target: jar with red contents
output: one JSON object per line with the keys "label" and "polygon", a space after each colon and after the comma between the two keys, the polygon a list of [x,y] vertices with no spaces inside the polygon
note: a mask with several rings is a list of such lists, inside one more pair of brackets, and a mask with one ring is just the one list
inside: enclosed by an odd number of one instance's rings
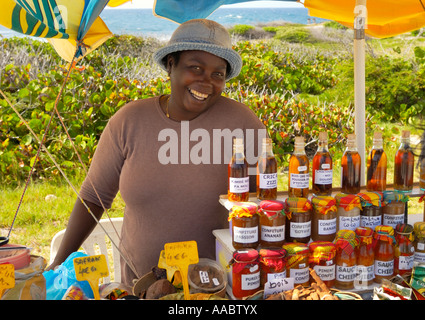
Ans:
{"label": "jar with red contents", "polygon": [[319,277],[326,285],[329,288],[333,287],[335,283],[336,271],[336,266],[335,262],[336,254],[336,249],[335,245],[331,242],[323,241],[317,241],[309,243],[309,248],[310,252],[309,261],[310,268],[314,269],[314,270]]}
{"label": "jar with red contents", "polygon": [[256,248],[259,244],[259,216],[257,211],[258,207],[256,203],[250,202],[242,202],[236,204],[231,208],[229,212],[229,216],[228,220],[231,221],[231,226],[232,244],[235,250],[246,248]]}
{"label": "jar with red contents", "polygon": [[282,247],[285,241],[285,227],[286,219],[284,207],[284,203],[274,200],[264,200],[260,202],[258,211],[260,216],[260,246],[265,247]]}
{"label": "jar with red contents", "polygon": [[394,272],[394,257],[395,259],[394,250],[395,239],[394,236],[394,229],[390,226],[380,225],[376,226],[374,234],[375,246],[374,252],[375,256],[375,264],[374,268],[375,274],[374,282],[378,283],[382,283],[382,279],[392,279]]}
{"label": "jar with red contents", "polygon": [[402,276],[411,274],[414,260],[415,248],[413,243],[414,239],[413,234],[413,226],[409,224],[398,224],[395,229],[395,240],[396,238],[395,250],[394,273]]}
{"label": "jar with red contents", "polygon": [[240,299],[251,295],[257,292],[260,288],[260,278],[259,255],[257,250],[253,249],[247,249],[243,250],[238,250],[233,253],[233,259],[228,264],[232,266],[232,291],[235,298]]}
{"label": "jar with red contents", "polygon": [[340,230],[336,235],[334,243],[336,248],[336,274],[335,287],[339,289],[353,289],[356,275],[356,268],[357,264],[356,249],[358,245],[358,240],[354,231],[350,230]]}
{"label": "jar with red contents", "polygon": [[279,279],[286,278],[286,249],[265,248],[259,249],[260,265],[261,287],[264,287],[265,283],[275,279]]}
{"label": "jar with red contents", "polygon": [[301,243],[286,243],[283,247],[287,252],[287,259],[286,263],[287,269],[287,276],[294,279],[294,286],[299,285],[308,286],[310,282],[309,263],[309,249],[307,244]]}

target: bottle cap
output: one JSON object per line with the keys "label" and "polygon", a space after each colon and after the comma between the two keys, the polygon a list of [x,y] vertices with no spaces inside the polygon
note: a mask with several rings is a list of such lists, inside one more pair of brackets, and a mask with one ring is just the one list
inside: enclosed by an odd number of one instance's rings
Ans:
{"label": "bottle cap", "polygon": [[374,134],[373,139],[376,140],[382,140],[382,133],[378,131],[374,132]]}
{"label": "bottle cap", "polygon": [[299,136],[295,137],[295,144],[304,144],[304,137],[300,137]]}
{"label": "bottle cap", "polygon": [[402,133],[402,138],[410,138],[410,131],[406,130],[403,130]]}
{"label": "bottle cap", "polygon": [[319,135],[319,140],[322,141],[327,141],[328,139],[327,132],[320,132]]}

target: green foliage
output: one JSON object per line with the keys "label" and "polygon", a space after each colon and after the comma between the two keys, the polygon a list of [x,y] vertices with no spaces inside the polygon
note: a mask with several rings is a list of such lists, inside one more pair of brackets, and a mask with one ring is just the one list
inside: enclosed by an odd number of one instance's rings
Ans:
{"label": "green foliage", "polygon": [[285,41],[293,43],[304,43],[310,41],[311,41],[311,35],[309,30],[304,27],[299,27],[287,26],[289,27],[280,28],[276,31],[275,38],[282,41]]}
{"label": "green foliage", "polygon": [[230,34],[235,35],[245,35],[250,31],[254,29],[254,27],[250,25],[235,25],[228,30]]}

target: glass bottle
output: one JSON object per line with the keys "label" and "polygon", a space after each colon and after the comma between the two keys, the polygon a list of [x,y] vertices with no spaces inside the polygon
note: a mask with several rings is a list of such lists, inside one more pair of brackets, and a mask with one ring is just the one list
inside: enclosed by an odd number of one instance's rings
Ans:
{"label": "glass bottle", "polygon": [[395,239],[394,236],[394,230],[391,226],[380,225],[375,228],[374,236],[374,240],[376,241],[374,252],[375,258],[375,263],[374,267],[375,275],[374,282],[381,283],[383,279],[392,279],[394,272],[394,257],[395,259],[394,250]]}
{"label": "glass bottle", "polygon": [[355,230],[358,240],[358,245],[356,249],[357,267],[356,273],[356,277],[354,285],[356,289],[364,289],[373,284],[373,280],[375,276],[374,269],[374,259],[373,236],[374,232],[373,229],[366,227],[359,227]]}
{"label": "glass bottle", "polygon": [[410,192],[413,187],[414,163],[414,155],[412,149],[410,145],[410,131],[402,131],[401,143],[397,151],[395,156],[394,171],[394,189],[398,191],[405,192]]}
{"label": "glass bottle", "polygon": [[294,278],[294,286],[299,285],[308,286],[310,282],[309,263],[309,248],[307,244],[301,243],[284,243],[283,247],[287,252],[287,277]]}
{"label": "glass bottle", "polygon": [[264,138],[262,144],[262,152],[258,158],[257,167],[257,200],[275,200],[277,197],[277,162],[275,157],[273,153],[272,144],[272,139],[268,138]]}
{"label": "glass bottle", "polygon": [[258,206],[254,203],[248,202],[244,202],[246,203],[241,203],[232,207],[229,212],[229,216],[228,220],[231,221],[231,226],[232,244],[235,249],[252,248],[256,248],[259,244],[259,223]]}
{"label": "glass bottle", "polygon": [[310,268],[314,269],[316,273],[319,277],[326,285],[329,288],[333,287],[335,283],[336,271],[335,259],[336,255],[336,249],[335,245],[331,242],[321,241],[316,241],[309,244],[309,248],[310,252],[309,261]]}
{"label": "glass bottle", "polygon": [[367,192],[363,193],[357,193],[361,200],[362,206],[360,217],[360,226],[365,227],[369,227],[374,230],[377,225],[382,225],[382,204],[383,194],[379,192]]}
{"label": "glass bottle", "polygon": [[355,134],[349,134],[347,138],[347,146],[341,160],[341,192],[348,194],[356,194],[360,192],[361,172],[361,157],[357,149],[356,142],[356,138]]}
{"label": "glass bottle", "polygon": [[341,230],[336,234],[334,243],[336,248],[336,270],[335,287],[339,289],[353,289],[356,275],[357,258],[357,254],[356,249],[358,245],[358,240],[354,231],[350,230]]}
{"label": "glass bottle", "polygon": [[311,235],[312,241],[332,241],[335,239],[337,224],[337,210],[336,201],[334,197],[328,196],[314,196],[311,200],[313,208],[312,220],[311,229]]}
{"label": "glass bottle", "polygon": [[285,237],[288,242],[297,242],[308,243],[311,238],[311,229],[312,207],[311,203],[308,199],[304,198],[298,198],[293,197],[285,199],[285,211],[287,219],[286,227],[286,235]]}
{"label": "glass bottle", "polygon": [[395,248],[395,254],[394,273],[402,276],[405,275],[411,274],[413,266],[414,259],[415,249],[413,242],[413,226],[406,224],[398,224],[395,229],[395,237],[396,241]]}
{"label": "glass bottle", "polygon": [[[425,191],[425,154],[424,155],[421,155],[419,162],[420,171],[419,186],[421,191]],[[425,153],[425,148],[425,147],[422,147],[424,150],[423,152]],[[423,143],[425,143],[424,141]]]}
{"label": "glass bottle", "polygon": [[368,156],[367,161],[367,180],[366,189],[369,191],[382,191],[386,190],[387,164],[387,157],[385,152],[383,148],[382,136],[382,132],[374,132],[373,142],[373,146]]}
{"label": "glass bottle", "polygon": [[249,187],[248,164],[244,154],[244,146],[243,139],[235,138],[233,141],[233,152],[231,160],[228,166],[228,200],[238,202],[245,202],[249,200]]}
{"label": "glass bottle", "polygon": [[414,227],[414,238],[415,236],[414,243],[415,250],[414,261],[414,265],[419,264],[425,264],[425,222],[415,222]]}
{"label": "glass bottle", "polygon": [[260,264],[260,284],[263,288],[265,283],[275,279],[279,279],[286,278],[286,250],[282,248],[279,249],[275,248],[263,248],[259,250]]}
{"label": "glass bottle", "polygon": [[335,196],[337,203],[337,231],[345,229],[348,230],[356,230],[356,228],[360,226],[360,212],[362,207],[361,205],[361,201],[360,197],[354,194],[346,194],[340,193]]}
{"label": "glass bottle", "polygon": [[312,162],[312,191],[315,196],[330,196],[332,193],[333,165],[332,158],[328,149],[328,140],[326,132],[320,132],[319,135],[318,148]]}
{"label": "glass bottle", "polygon": [[286,217],[284,207],[284,203],[276,200],[264,200],[260,202],[258,211],[260,215],[260,245],[263,247],[280,247],[284,244],[285,240],[285,231]]}
{"label": "glass bottle", "polygon": [[246,249],[233,252],[233,257],[229,264],[232,268],[232,292],[235,298],[242,299],[255,293],[260,289],[260,279],[259,256],[258,251],[254,249]]}
{"label": "glass bottle", "polygon": [[288,195],[290,197],[302,197],[307,198],[309,191],[309,160],[305,152],[305,146],[303,137],[295,137],[295,142],[294,151],[290,158],[289,163]]}

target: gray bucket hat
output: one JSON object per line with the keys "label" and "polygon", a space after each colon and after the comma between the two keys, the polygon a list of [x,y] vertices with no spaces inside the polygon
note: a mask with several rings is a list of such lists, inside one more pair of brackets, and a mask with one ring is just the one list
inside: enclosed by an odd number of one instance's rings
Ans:
{"label": "gray bucket hat", "polygon": [[242,65],[242,60],[240,56],[236,51],[232,49],[232,45],[230,36],[227,30],[221,25],[211,20],[203,19],[194,19],[183,23],[174,31],[167,45],[155,52],[153,59],[167,72],[165,57],[169,54],[174,52],[188,50],[199,50],[208,52],[224,59],[230,64],[230,71],[226,76],[226,80],[230,79],[237,76],[240,73]]}

